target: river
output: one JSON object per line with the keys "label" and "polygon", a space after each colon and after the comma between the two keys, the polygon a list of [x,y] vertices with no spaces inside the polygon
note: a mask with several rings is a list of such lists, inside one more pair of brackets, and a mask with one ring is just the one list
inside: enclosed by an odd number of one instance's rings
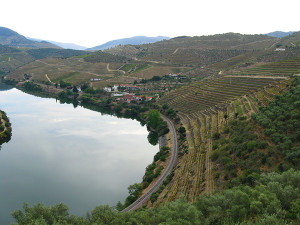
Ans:
{"label": "river", "polygon": [[42,203],[46,205],[52,205],[62,202],[68,205],[71,213],[76,215],[83,216],[97,205],[106,204],[113,206],[119,201],[123,202],[128,194],[127,186],[136,182],[141,182],[146,166],[151,163],[159,147],[150,145],[147,139],[147,128],[135,120],[119,118],[86,109],[80,106],[75,108],[70,104],[61,104],[54,99],[37,97],[7,86],[0,83],[0,109],[6,112],[12,124],[12,138],[10,142],[2,145],[0,153],[0,225],[14,222],[11,214],[12,210],[21,209],[24,202],[28,202],[31,206],[38,203]]}

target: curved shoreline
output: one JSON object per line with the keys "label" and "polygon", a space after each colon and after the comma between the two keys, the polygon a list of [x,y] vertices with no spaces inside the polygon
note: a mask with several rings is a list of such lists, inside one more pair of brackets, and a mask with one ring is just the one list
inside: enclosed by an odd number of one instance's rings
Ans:
{"label": "curved shoreline", "polygon": [[163,118],[168,124],[169,128],[171,128],[173,142],[172,149],[172,156],[169,164],[166,170],[156,182],[153,187],[152,186],[149,190],[136,200],[136,201],[126,208],[121,211],[124,212],[128,212],[134,210],[135,210],[148,200],[149,197],[150,199],[151,194],[155,192],[162,184],[163,182],[171,172],[176,162],[178,150],[177,134],[176,131],[174,124],[166,117],[167,116],[161,115]]}
{"label": "curved shoreline", "polygon": [[[126,208],[121,211],[123,212],[129,211],[137,209],[144,203],[149,200],[150,196],[161,186],[169,174],[171,173],[174,166],[176,162],[178,151],[178,147],[176,130],[174,124],[165,116],[161,114],[161,116],[167,123],[172,136],[173,141],[172,142],[172,155],[169,163],[163,174],[162,174],[149,190],[148,190],[140,197],[133,203]],[[90,103],[84,104],[86,103],[81,102],[80,105],[88,109],[95,111],[99,111],[102,107],[98,105]],[[43,94],[50,95],[47,97],[54,97],[58,98],[51,92],[49,92],[49,88],[45,90],[43,87],[42,92],[36,93],[38,97],[39,96]],[[110,109],[111,110],[107,109],[113,113],[109,115],[113,115],[118,117],[120,116],[124,118],[133,118],[132,116],[129,116],[123,113],[119,114],[115,112],[110,108]],[[143,119],[137,115],[133,117],[140,122],[144,120]],[[20,86],[16,85],[18,88],[27,93],[32,95],[34,93],[29,93],[24,90]],[[86,106],[93,106],[97,108],[98,109],[93,109]]]}

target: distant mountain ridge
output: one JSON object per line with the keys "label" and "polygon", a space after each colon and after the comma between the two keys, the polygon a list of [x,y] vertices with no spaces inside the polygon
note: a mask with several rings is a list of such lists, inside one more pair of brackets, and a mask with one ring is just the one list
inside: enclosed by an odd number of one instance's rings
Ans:
{"label": "distant mountain ridge", "polygon": [[86,50],[87,48],[87,47],[79,45],[72,43],[65,43],[53,41],[48,40],[48,42],[49,42],[65,49],[81,50]]}
{"label": "distant mountain ridge", "polygon": [[27,39],[27,38],[8,28],[2,27],[0,27],[0,44],[7,46],[15,47],[32,48],[60,48],[60,47],[45,41],[39,42]]}
{"label": "distant mountain ridge", "polygon": [[49,40],[45,40],[34,38],[33,38],[28,37],[26,38],[34,41],[41,42],[45,41],[53,44],[62,48],[66,49],[79,50],[83,50],[87,49],[87,47],[79,45],[72,43],[65,43],[54,41]]}
{"label": "distant mountain ridge", "polygon": [[162,36],[153,37],[141,36],[135,36],[135,37],[119,39],[110,41],[104,44],[90,48],[89,48],[86,50],[93,51],[103,50],[107,49],[112,48],[119,45],[138,45],[143,44],[152,43],[164,40],[166,40],[170,39],[170,37]]}
{"label": "distant mountain ridge", "polygon": [[279,31],[276,31],[268,33],[265,35],[278,38],[282,38],[290,35],[296,32],[296,31],[285,32]]}

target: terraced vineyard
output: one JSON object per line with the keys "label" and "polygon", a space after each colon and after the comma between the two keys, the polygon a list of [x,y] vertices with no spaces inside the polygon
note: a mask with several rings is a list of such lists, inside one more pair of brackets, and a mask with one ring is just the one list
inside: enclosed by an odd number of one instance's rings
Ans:
{"label": "terraced vineyard", "polygon": [[[200,194],[212,194],[218,187],[214,180],[215,176],[210,156],[214,148],[212,144],[214,135],[221,132],[228,121],[236,117],[240,117],[244,116],[249,117],[253,112],[257,112],[259,107],[267,105],[270,100],[274,100],[276,95],[281,94],[289,85],[290,81],[288,75],[299,73],[300,65],[300,57],[247,70],[248,74],[244,71],[240,73],[229,76],[220,76],[194,83],[171,92],[159,100],[160,105],[166,104],[177,111],[182,123],[186,130],[186,143],[182,144],[179,148],[180,155],[173,179],[171,182],[160,195],[155,203],[157,205],[166,201],[171,201],[183,195],[187,196],[189,201],[194,201]],[[185,146],[183,145],[187,145],[187,151]]]}
{"label": "terraced vineyard", "polygon": [[289,76],[295,74],[299,74],[300,72],[300,57],[297,57],[286,60],[272,63],[259,66],[252,68],[246,69],[240,72],[234,74],[234,75],[251,76]]}
{"label": "terraced vineyard", "polygon": [[174,91],[162,98],[159,102],[161,104],[168,104],[172,108],[176,110],[183,115],[189,115],[194,113],[200,111],[211,108],[223,108],[227,106],[230,102],[238,97],[243,95],[250,94],[264,87],[269,85],[271,87],[283,78],[263,78],[235,77],[227,77],[223,76],[217,78],[217,77],[198,82],[196,82],[189,86],[183,87],[179,89]]}

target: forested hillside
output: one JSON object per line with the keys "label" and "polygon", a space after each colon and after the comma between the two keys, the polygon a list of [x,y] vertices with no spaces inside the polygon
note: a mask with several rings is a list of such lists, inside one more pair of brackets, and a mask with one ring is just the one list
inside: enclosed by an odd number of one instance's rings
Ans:
{"label": "forested hillside", "polygon": [[245,184],[252,185],[262,172],[280,171],[281,172],[293,168],[299,170],[300,162],[300,113],[299,109],[300,91],[300,81],[297,77],[292,83],[292,88],[281,96],[276,96],[275,101],[270,101],[266,107],[261,107],[257,114],[253,113],[251,118],[243,117],[239,117],[231,121],[226,125],[221,133],[214,133],[213,150],[210,157],[214,163],[215,172],[214,175],[217,183],[220,189],[231,187],[241,184]]}

